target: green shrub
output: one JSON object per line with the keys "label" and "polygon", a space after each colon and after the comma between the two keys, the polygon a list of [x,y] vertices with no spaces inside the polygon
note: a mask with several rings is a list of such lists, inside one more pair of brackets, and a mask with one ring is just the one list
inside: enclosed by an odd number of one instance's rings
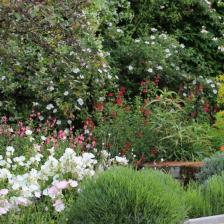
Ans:
{"label": "green shrub", "polygon": [[216,175],[220,175],[223,171],[224,173],[224,153],[219,153],[209,158],[205,159],[204,162],[205,163],[203,167],[201,169],[200,173],[197,174],[197,179],[198,177],[199,181],[203,182],[210,178],[211,176]]}
{"label": "green shrub", "polygon": [[69,221],[68,223],[86,224],[95,223],[102,224],[109,223],[113,224],[138,223],[169,224],[180,223],[185,218],[186,214],[185,205],[181,197],[182,191],[178,183],[173,180],[172,177],[159,172],[150,170],[138,172],[127,168],[114,168],[104,173],[100,174],[94,179],[88,181],[82,186],[81,191],[70,213]]}
{"label": "green shrub", "polygon": [[189,217],[193,218],[194,217],[198,217],[215,215],[222,214],[224,213],[224,200],[223,202],[224,194],[224,174],[223,174],[219,176],[214,176],[202,185],[194,185],[189,187],[186,193],[186,201],[190,208],[189,211]]}
{"label": "green shrub", "polygon": [[108,86],[112,88],[113,77],[110,73],[110,69],[106,59],[106,54],[103,52],[100,39],[96,37],[96,25],[97,17],[91,13],[91,6],[88,0],[80,1],[70,1],[47,1],[43,3],[38,2],[36,3],[24,1],[0,6],[0,18],[1,22],[0,43],[0,71],[1,75],[0,80],[0,110],[3,112],[9,112],[14,115],[22,111],[30,110],[33,102],[38,108],[50,113],[59,113],[62,117],[73,119],[81,109],[83,116],[93,103],[100,100],[102,101]]}

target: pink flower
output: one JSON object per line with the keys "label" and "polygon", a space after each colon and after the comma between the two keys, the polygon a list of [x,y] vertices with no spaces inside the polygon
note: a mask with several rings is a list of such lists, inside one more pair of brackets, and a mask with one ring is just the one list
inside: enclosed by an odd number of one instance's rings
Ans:
{"label": "pink flower", "polygon": [[9,119],[5,116],[3,116],[2,119],[2,123],[6,124],[8,120]]}
{"label": "pink flower", "polygon": [[48,189],[48,195],[52,198],[56,198],[56,197],[60,192],[60,191],[57,187],[53,186],[52,187]]}
{"label": "pink flower", "polygon": [[25,126],[21,126],[18,133],[19,136],[22,137],[25,135],[26,131],[26,127]]}
{"label": "pink flower", "polygon": [[49,144],[51,140],[51,138],[52,137],[48,136],[45,142],[47,144]]}
{"label": "pink flower", "polygon": [[27,206],[32,203],[31,202],[31,201],[27,199],[22,197],[18,197],[17,199],[16,197],[15,203],[16,205],[20,205]]}
{"label": "pink flower", "polygon": [[62,212],[60,211],[64,210],[65,206],[62,200],[58,199],[58,201],[57,199],[53,205],[55,209],[57,212]]}
{"label": "pink flower", "polygon": [[9,189],[1,189],[0,192],[0,196],[2,196],[7,195],[9,191],[7,190]]}
{"label": "pink flower", "polygon": [[78,182],[74,180],[69,180],[69,182],[70,186],[74,188],[78,186]]}
{"label": "pink flower", "polygon": [[55,187],[61,190],[64,189],[68,188],[68,182],[65,180],[58,182],[55,184],[54,185]]}
{"label": "pink flower", "polygon": [[84,141],[84,135],[82,134],[80,135],[75,138],[75,142],[79,144],[82,144]]}
{"label": "pink flower", "polygon": [[1,207],[0,208],[0,216],[7,213],[8,211],[8,209]]}
{"label": "pink flower", "polygon": [[59,130],[58,134],[58,138],[64,140],[66,139],[66,133],[64,131],[60,130]]}

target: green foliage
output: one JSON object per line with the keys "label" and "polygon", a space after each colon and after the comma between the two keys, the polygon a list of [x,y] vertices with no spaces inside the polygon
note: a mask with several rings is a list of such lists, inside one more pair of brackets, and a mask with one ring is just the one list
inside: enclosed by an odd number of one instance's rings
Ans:
{"label": "green foliage", "polygon": [[[8,6],[0,5],[0,18],[1,22],[0,41],[0,71],[1,75],[0,80],[0,110],[4,112],[10,112],[14,114],[19,111],[30,110],[33,101],[39,108],[48,111],[60,112],[61,116],[72,119],[77,115],[77,111],[81,110],[83,115],[91,106],[95,102],[102,98],[107,90],[107,87],[113,87],[112,82],[113,78],[110,74],[110,69],[107,63],[106,55],[102,50],[100,39],[96,38],[94,24],[97,19],[87,8],[91,6],[88,0],[80,1],[67,1],[49,1],[35,4],[26,2],[12,3]],[[46,108],[47,104],[51,106]]]}
{"label": "green foliage", "polygon": [[216,175],[220,175],[223,171],[224,173],[224,153],[219,153],[209,158],[205,159],[204,162],[205,163],[200,172],[200,173],[197,174],[197,179],[198,177],[199,181],[203,182],[210,178],[211,176]]}
{"label": "green foliage", "polygon": [[177,182],[172,179],[172,177],[159,172],[150,170],[138,172],[127,168],[114,168],[99,175],[95,178],[85,182],[79,195],[71,210],[68,223],[86,224],[93,223],[103,224],[108,223],[114,224],[137,223],[169,224],[180,223],[186,217],[186,211],[184,202],[182,199],[182,190]]}
{"label": "green foliage", "polygon": [[[210,156],[212,152],[212,146],[210,137],[207,133],[210,128],[207,124],[200,124],[190,119],[183,106],[184,102],[175,93],[167,91],[160,91],[160,96],[155,97],[155,92],[149,99],[145,99],[145,104],[140,97],[136,97],[133,104],[124,104],[123,106],[113,105],[113,103],[107,103],[105,106],[105,110],[102,114],[98,112],[98,124],[94,131],[94,136],[97,138],[98,148],[106,149],[113,155],[117,155],[118,153],[125,154],[132,157],[134,153],[138,159],[143,155],[148,160],[155,160],[159,159],[172,160],[198,160],[202,159],[206,156]],[[146,91],[150,92],[150,88]]]}
{"label": "green foliage", "polygon": [[189,217],[193,218],[194,217],[198,217],[215,215],[222,214],[224,213],[224,203],[223,199],[224,195],[224,190],[223,186],[224,182],[224,174],[223,174],[219,176],[214,176],[202,185],[200,185],[192,184],[188,189],[186,193],[186,197],[187,205],[188,203],[190,209],[189,212]]}

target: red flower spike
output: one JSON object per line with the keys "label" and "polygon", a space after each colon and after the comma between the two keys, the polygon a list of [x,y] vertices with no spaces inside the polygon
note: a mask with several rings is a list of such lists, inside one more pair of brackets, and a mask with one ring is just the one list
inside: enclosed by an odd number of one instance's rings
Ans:
{"label": "red flower spike", "polygon": [[122,106],[123,102],[122,98],[121,97],[117,97],[116,100],[116,104],[120,106]]}

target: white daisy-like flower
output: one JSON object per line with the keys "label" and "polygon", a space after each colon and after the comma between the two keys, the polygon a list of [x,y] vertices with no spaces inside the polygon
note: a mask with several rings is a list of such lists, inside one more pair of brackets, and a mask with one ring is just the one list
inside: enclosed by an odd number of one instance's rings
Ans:
{"label": "white daisy-like flower", "polygon": [[84,102],[82,98],[78,98],[78,100],[77,101],[80,106],[81,106],[85,103]]}
{"label": "white daisy-like flower", "polygon": [[119,28],[117,30],[118,33],[123,33],[123,30]]}
{"label": "white daisy-like flower", "polygon": [[76,74],[80,72],[80,69],[78,68],[74,68],[73,67],[72,72]]}
{"label": "white daisy-like flower", "polygon": [[48,104],[46,107],[47,110],[50,110],[54,108],[54,105],[52,104]]}
{"label": "white daisy-like flower", "polygon": [[185,45],[184,44],[180,44],[180,45],[181,48],[185,48]]}
{"label": "white daisy-like flower", "polygon": [[52,86],[50,86],[46,89],[51,92],[54,90],[54,87]]}
{"label": "white daisy-like flower", "polygon": [[61,120],[57,120],[56,123],[57,125],[61,125],[62,121],[61,123]]}
{"label": "white daisy-like flower", "polygon": [[151,34],[150,39],[155,40],[156,38],[153,34],[152,36]]}
{"label": "white daisy-like flower", "polygon": [[132,71],[134,69],[132,65],[129,65],[128,68],[129,71]]}
{"label": "white daisy-like flower", "polygon": [[155,28],[151,28],[152,33],[153,32],[157,32],[157,29]]}
{"label": "white daisy-like flower", "polygon": [[29,136],[32,135],[32,131],[28,129],[27,129],[25,133],[28,137]]}
{"label": "white daisy-like flower", "polygon": [[39,116],[39,120],[41,121],[45,119],[44,118],[43,116]]}
{"label": "white daisy-like flower", "polygon": [[159,65],[160,66],[155,67],[159,70],[163,70],[163,67]]}
{"label": "white daisy-like flower", "polygon": [[64,96],[68,96],[69,94],[68,90],[67,92],[66,90],[64,93]]}

